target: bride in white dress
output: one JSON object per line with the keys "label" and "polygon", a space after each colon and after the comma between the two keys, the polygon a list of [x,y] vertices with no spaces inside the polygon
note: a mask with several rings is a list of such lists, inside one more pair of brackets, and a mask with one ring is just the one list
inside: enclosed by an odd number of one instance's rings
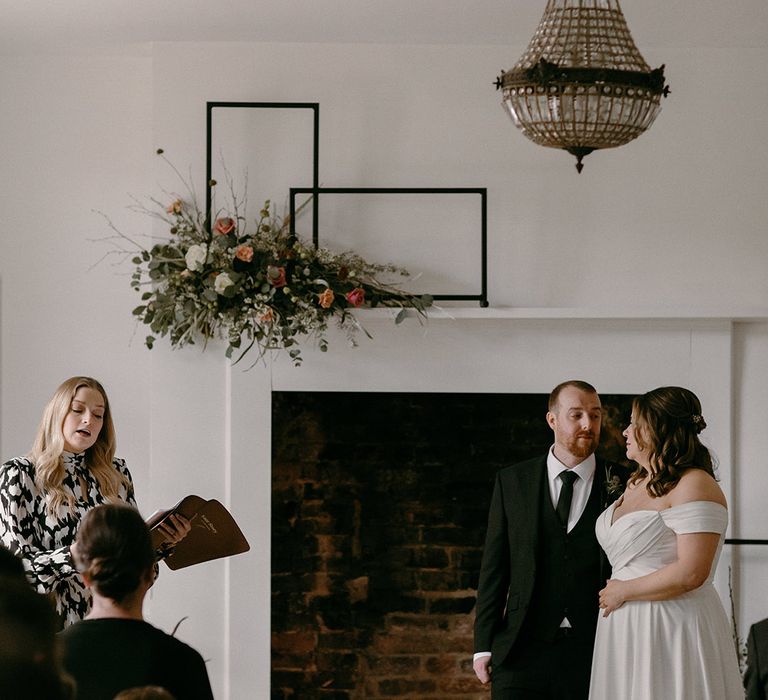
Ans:
{"label": "bride in white dress", "polygon": [[596,534],[612,565],[612,578],[600,593],[600,609],[591,675],[590,700],[743,700],[744,693],[729,622],[720,598],[712,583],[728,520],[726,500],[714,477],[712,458],[697,436],[705,426],[698,397],[680,387],[661,387],[634,399],[631,423],[625,431],[627,456],[639,465],[630,478],[625,493],[598,518]]}

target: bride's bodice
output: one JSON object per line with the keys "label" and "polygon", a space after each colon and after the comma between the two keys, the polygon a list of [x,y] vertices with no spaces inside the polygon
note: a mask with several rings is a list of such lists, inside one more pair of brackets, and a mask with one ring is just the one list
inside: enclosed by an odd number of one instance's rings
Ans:
{"label": "bride's bodice", "polygon": [[703,532],[720,534],[720,542],[709,575],[710,582],[715,571],[728,521],[727,509],[720,504],[709,501],[693,501],[659,511],[649,510],[640,510],[628,513],[611,522],[618,500],[602,513],[596,524],[596,535],[612,566],[612,578],[624,580],[648,574],[677,560],[677,544],[676,535]]}

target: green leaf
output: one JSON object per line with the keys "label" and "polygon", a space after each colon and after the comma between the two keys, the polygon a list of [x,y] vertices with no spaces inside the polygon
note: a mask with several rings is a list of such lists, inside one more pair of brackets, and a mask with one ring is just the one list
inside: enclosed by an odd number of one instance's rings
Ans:
{"label": "green leaf", "polygon": [[144,294],[143,292],[141,299],[145,301],[151,298],[152,296],[152,292],[145,292]]}
{"label": "green leaf", "polygon": [[132,312],[133,315],[137,316],[141,316],[146,309],[146,305],[142,305],[135,307]]}
{"label": "green leaf", "polygon": [[155,339],[155,337],[151,335],[148,335],[145,340],[145,344],[148,349],[152,349]]}
{"label": "green leaf", "polygon": [[407,317],[407,311],[405,308],[401,308],[399,312],[397,314],[395,318],[395,324],[398,325]]}
{"label": "green leaf", "polygon": [[136,265],[140,265],[142,263],[142,259],[140,256],[136,256],[132,258],[132,263]]}

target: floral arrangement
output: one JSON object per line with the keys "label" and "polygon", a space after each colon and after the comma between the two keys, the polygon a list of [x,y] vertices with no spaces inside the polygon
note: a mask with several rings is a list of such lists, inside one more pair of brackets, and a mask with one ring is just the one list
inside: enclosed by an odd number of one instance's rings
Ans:
{"label": "floral arrangement", "polygon": [[332,318],[346,332],[349,342],[356,346],[355,335],[360,329],[371,338],[351,311],[364,307],[395,307],[395,323],[400,323],[412,308],[423,319],[433,299],[427,295],[411,295],[382,280],[386,277],[405,277],[409,272],[395,266],[370,263],[350,252],[338,253],[308,245],[290,233],[290,220],[276,216],[269,200],[265,202],[251,229],[244,218],[245,202],[237,197],[228,175],[231,203],[229,211],[217,210],[211,226],[196,202],[192,188],[187,184],[188,198],[170,196],[168,203],[152,199],[153,208],[135,207],[167,223],[170,237],[146,249],[111,226],[122,240],[134,245],[133,253],[121,247],[123,253],[131,254],[135,268],[130,285],[139,292],[149,284],[133,314],[151,330],[144,343],[151,349],[157,337],[167,336],[175,349],[219,336],[228,342],[226,356],[238,362],[253,348],[260,358],[269,350],[286,350],[295,364],[301,364],[300,339],[312,336],[322,352],[328,349],[326,331]]}

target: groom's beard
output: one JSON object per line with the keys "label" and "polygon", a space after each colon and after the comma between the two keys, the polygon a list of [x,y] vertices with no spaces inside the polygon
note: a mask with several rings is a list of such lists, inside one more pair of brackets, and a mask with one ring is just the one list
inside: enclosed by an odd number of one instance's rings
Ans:
{"label": "groom's beard", "polygon": [[599,436],[592,433],[581,433],[567,440],[566,445],[568,452],[574,456],[581,459],[585,459],[595,452],[599,441]]}

